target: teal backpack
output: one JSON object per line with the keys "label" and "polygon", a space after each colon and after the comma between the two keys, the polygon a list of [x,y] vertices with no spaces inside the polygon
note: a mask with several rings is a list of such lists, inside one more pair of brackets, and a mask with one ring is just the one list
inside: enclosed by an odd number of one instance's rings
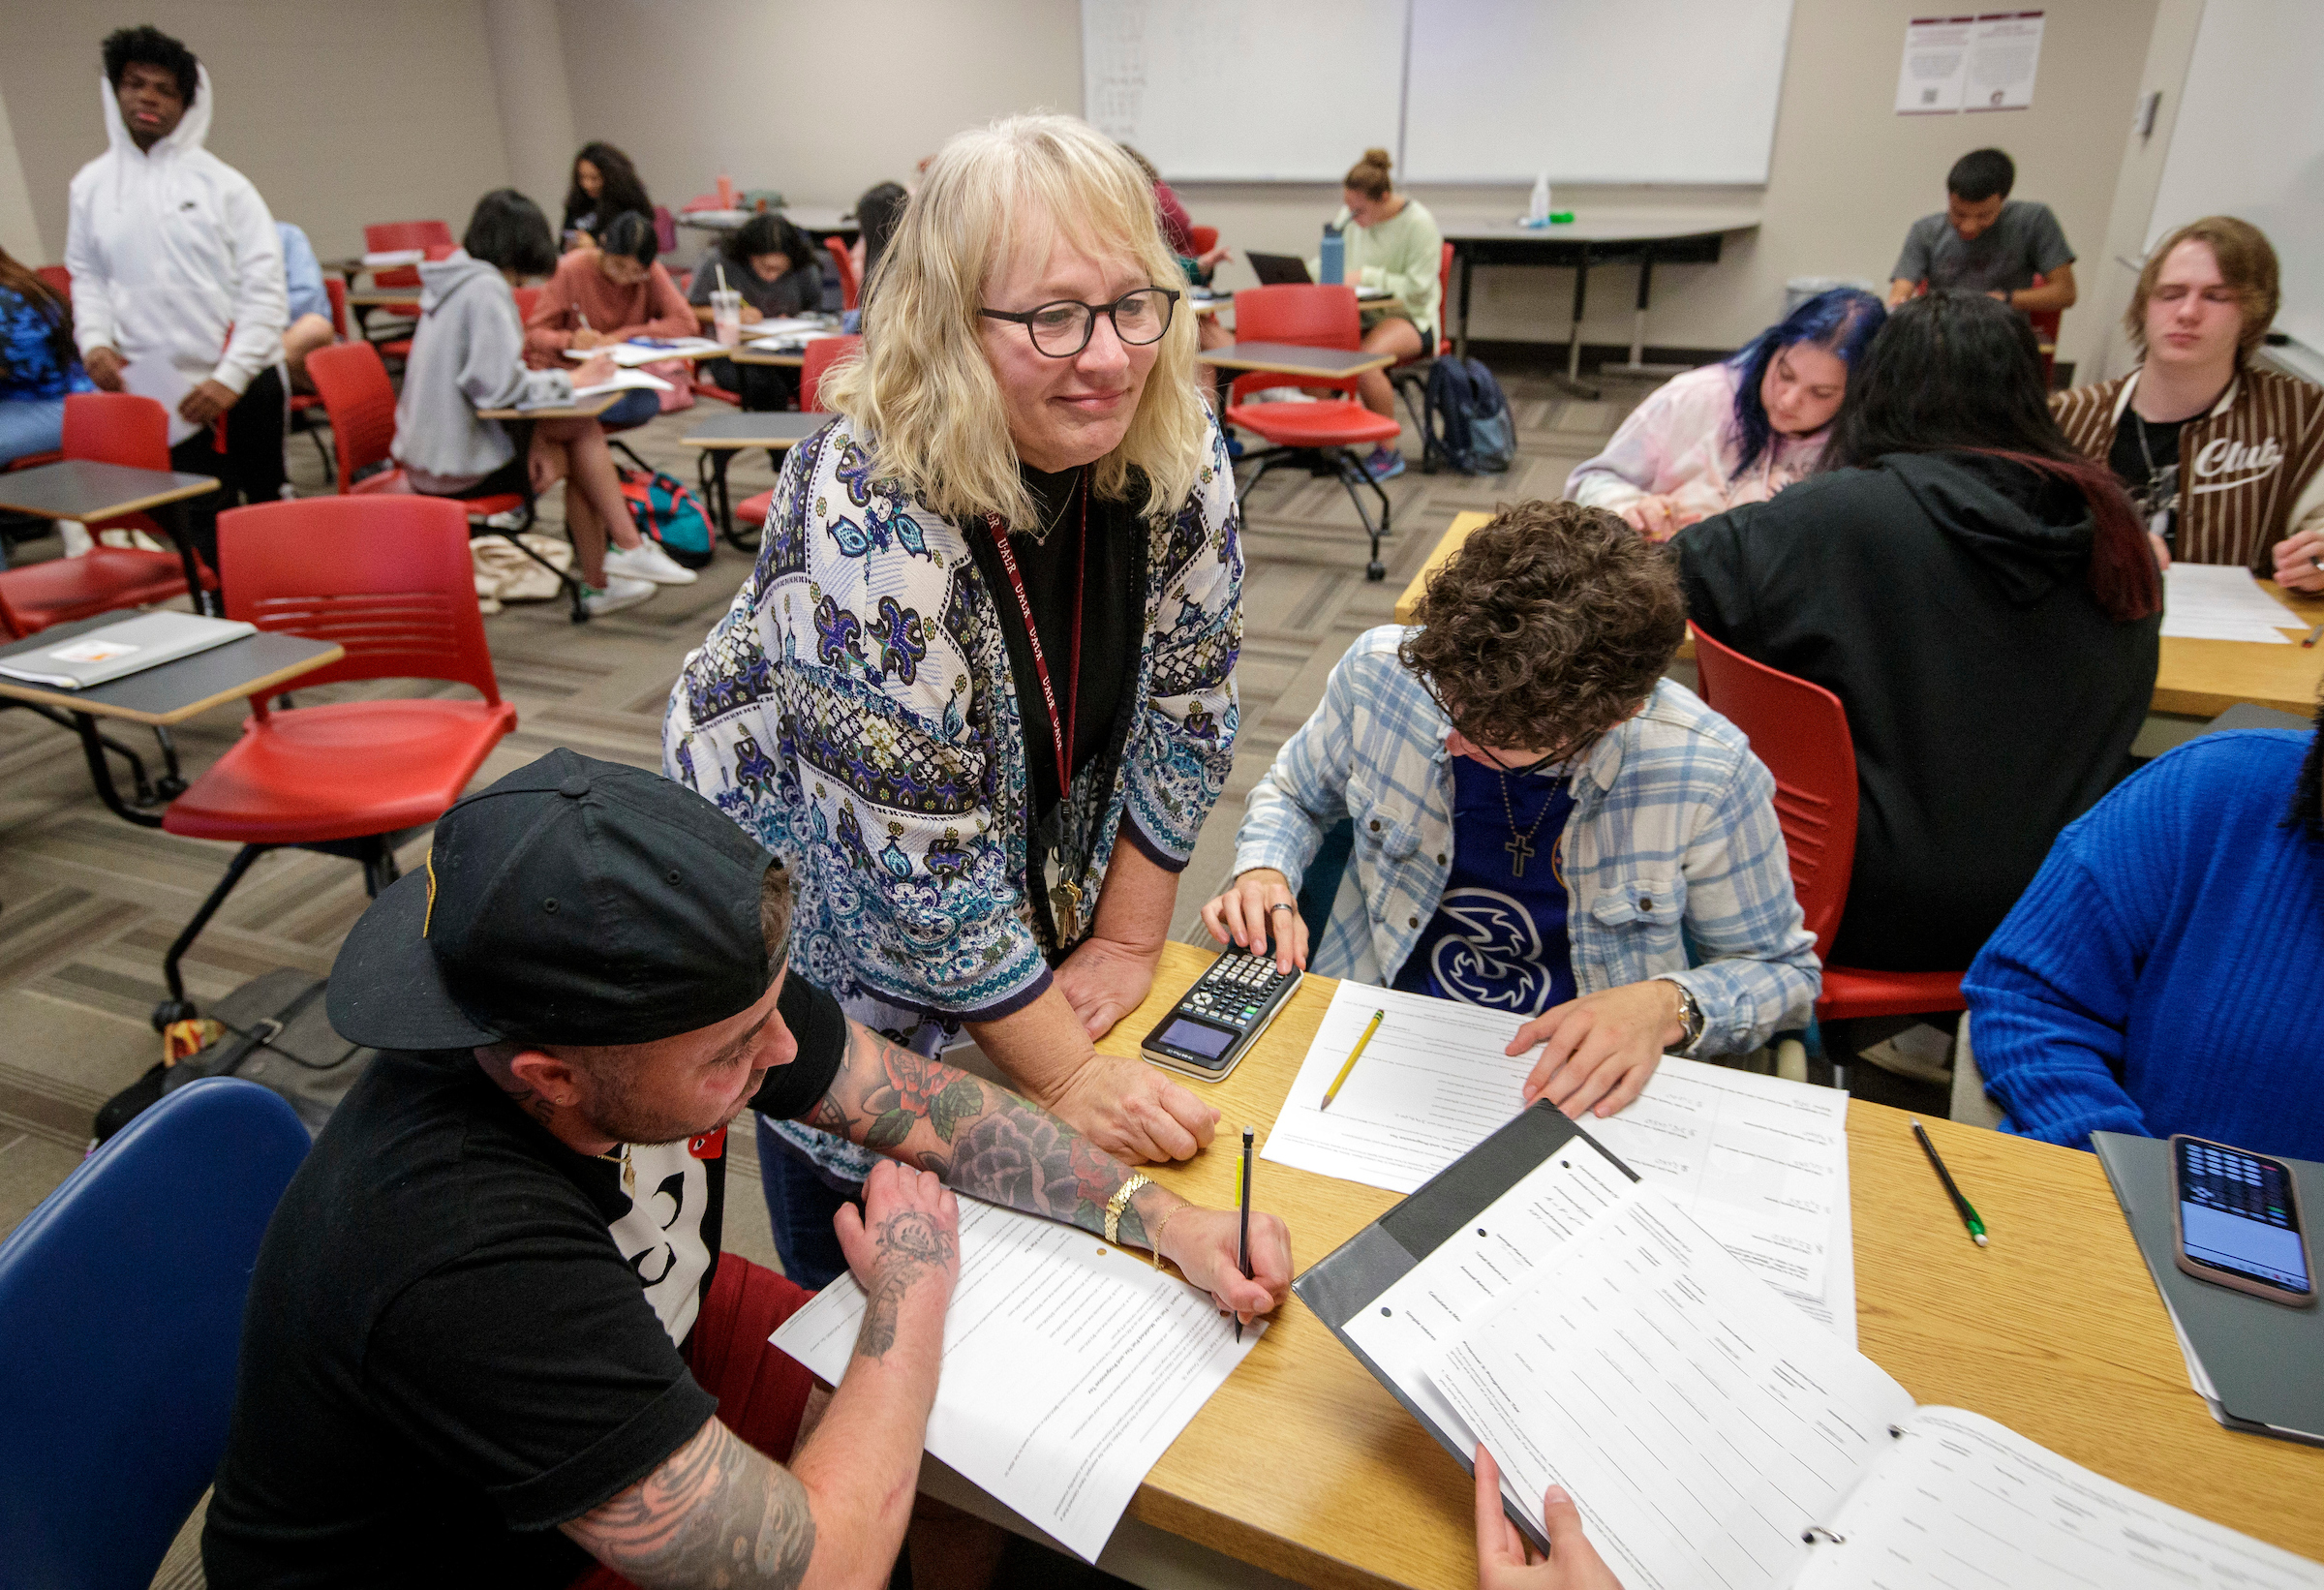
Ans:
{"label": "teal backpack", "polygon": [[675,562],[689,569],[700,569],[712,562],[715,540],[712,526],[697,497],[680,481],[666,473],[622,467],[619,471],[622,490],[640,534],[655,538]]}

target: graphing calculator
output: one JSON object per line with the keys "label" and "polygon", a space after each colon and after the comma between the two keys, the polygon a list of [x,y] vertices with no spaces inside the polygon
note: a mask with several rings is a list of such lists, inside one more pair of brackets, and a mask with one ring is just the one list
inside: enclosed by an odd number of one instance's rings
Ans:
{"label": "graphing calculator", "polygon": [[1223,1081],[1257,1041],[1300,983],[1302,972],[1278,973],[1272,958],[1231,947],[1219,956],[1142,1043],[1142,1054],[1156,1064],[1206,1081]]}

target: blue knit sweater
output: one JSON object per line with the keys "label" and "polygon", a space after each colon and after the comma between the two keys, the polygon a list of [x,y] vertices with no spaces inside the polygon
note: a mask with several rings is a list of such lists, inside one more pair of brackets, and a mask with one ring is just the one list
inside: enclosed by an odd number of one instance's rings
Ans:
{"label": "blue knit sweater", "polygon": [[1976,959],[1964,982],[1978,1064],[2012,1132],[2084,1147],[2092,1130],[2208,1137],[2271,1154],[2324,1160],[2324,844],[2284,824],[2309,737],[2279,730],[2209,734],[2176,749],[2132,776],[2061,835],[2035,880]]}

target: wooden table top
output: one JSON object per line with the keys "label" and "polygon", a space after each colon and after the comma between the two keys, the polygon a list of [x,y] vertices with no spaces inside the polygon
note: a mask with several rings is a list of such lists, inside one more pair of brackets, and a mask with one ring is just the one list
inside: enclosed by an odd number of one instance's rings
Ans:
{"label": "wooden table top", "polygon": [[[2121,1483],[2312,1558],[2324,1559],[2324,1452],[2221,1429],[2191,1391],[2163,1308],[2095,1156],[1937,1120],[1928,1124],[1951,1170],[1990,1225],[1992,1247],[1970,1243],[1897,1111],[1858,1101],[1849,1111],[1860,1347],[1921,1400],[1977,1411]],[[1147,1475],[1129,1511],[1144,1521],[1310,1586],[1468,1590],[1475,1582],[1472,1489],[1466,1476],[1295,1297],[1258,1346]],[[1244,1124],[1268,1131],[1331,998],[1333,980],[1310,976],[1251,1055],[1224,1084],[1193,1086],[1224,1113],[1214,1147],[1184,1166],[1148,1168],[1156,1179],[1206,1205],[1233,1206],[1236,1155],[1225,1148]],[[1253,1201],[1289,1220],[1297,1267],[1308,1267],[1398,1201],[1393,1193],[1258,1161]],[[1168,944],[1151,995],[1098,1046],[1126,1056],[1211,959],[1205,950]]]}
{"label": "wooden table top", "polygon": [[416,306],[422,289],[415,285],[399,289],[373,289],[352,290],[347,292],[346,301],[350,307],[380,307],[396,304],[410,304]]}
{"label": "wooden table top", "polygon": [[[157,726],[169,726],[255,693],[271,693],[300,677],[343,658],[343,647],[285,633],[263,631],[81,690],[60,689],[0,675],[0,695],[66,711]],[[113,612],[43,630],[29,639],[0,648],[0,656],[45,650],[79,634],[137,615],[133,612]]]}
{"label": "wooden table top", "polygon": [[1586,207],[1576,210],[1575,220],[1537,228],[1526,227],[1514,217],[1439,218],[1440,235],[1449,241],[1490,240],[1553,244],[1575,242],[1623,242],[1671,239],[1755,229],[1761,224],[1761,213],[1753,207],[1673,207],[1625,212]]}
{"label": "wooden table top", "polygon": [[630,387],[598,394],[566,407],[538,409],[496,409],[477,412],[479,418],[497,420],[589,418],[598,416],[632,390],[648,390],[648,388]]}
{"label": "wooden table top", "polygon": [[1387,367],[1396,361],[1393,354],[1262,342],[1232,343],[1200,352],[1199,361],[1222,369],[1298,374],[1317,374],[1340,377]]}
{"label": "wooden table top", "polygon": [[835,417],[828,412],[744,412],[712,415],[696,430],[682,439],[682,445],[712,450],[739,450],[754,448],[785,449],[811,436]]}
{"label": "wooden table top", "polygon": [[[2239,703],[2249,702],[2305,717],[2313,717],[2324,673],[2324,643],[2311,650],[2295,644],[2280,646],[2233,641],[2164,636],[2161,641],[2151,712],[2209,719]],[[1397,599],[1394,620],[1411,624],[1429,575],[1452,556],[1475,529],[1492,517],[1478,510],[1455,515],[1424,565]],[[2286,590],[2267,580],[2259,587],[2287,607],[2283,629],[2300,637],[2324,618],[2324,598]],[[1693,657],[1692,634],[1676,654],[1683,658]]]}
{"label": "wooden table top", "polygon": [[0,474],[0,507],[47,518],[100,521],[148,509],[214,492],[220,483],[212,477],[170,471],[157,471],[80,459],[67,459],[46,465]]}
{"label": "wooden table top", "polygon": [[747,365],[796,368],[804,368],[804,352],[800,351],[782,352],[767,351],[747,346],[731,352],[727,356],[737,365]]}

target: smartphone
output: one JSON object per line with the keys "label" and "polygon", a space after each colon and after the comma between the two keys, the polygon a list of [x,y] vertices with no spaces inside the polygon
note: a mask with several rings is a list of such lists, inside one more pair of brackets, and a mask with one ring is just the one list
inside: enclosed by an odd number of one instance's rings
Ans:
{"label": "smartphone", "polygon": [[2313,1274],[2291,1171],[2280,1160],[2182,1134],[2171,1137],[2176,1199],[2177,1267],[2192,1276],[2289,1306],[2308,1306],[2315,1300]]}
{"label": "smartphone", "polygon": [[1204,1081],[1222,1081],[1250,1050],[1298,987],[1303,974],[1298,968],[1279,974],[1270,955],[1255,955],[1235,946],[1222,953],[1144,1040],[1141,1053],[1156,1064]]}

